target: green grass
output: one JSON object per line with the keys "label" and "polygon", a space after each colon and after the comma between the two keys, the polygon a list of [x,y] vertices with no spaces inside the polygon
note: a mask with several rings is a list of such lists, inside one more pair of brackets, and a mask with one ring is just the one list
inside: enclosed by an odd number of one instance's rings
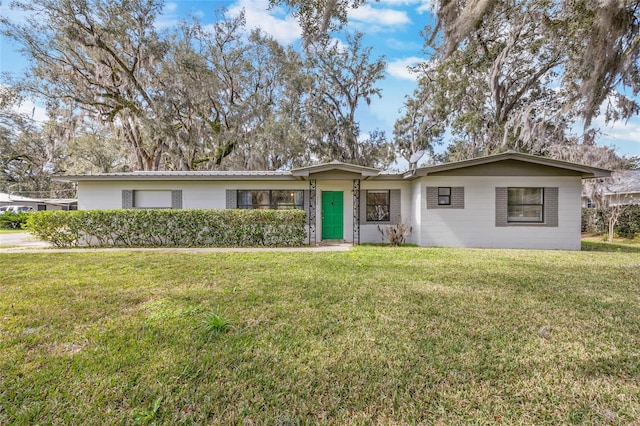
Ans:
{"label": "green grass", "polygon": [[[580,252],[359,247],[349,252],[181,254],[175,253],[56,253],[0,254],[0,424],[569,424],[632,424],[640,418],[640,259],[638,252],[598,251]],[[227,324],[222,332],[211,333],[217,323],[213,316]]]}
{"label": "green grass", "polygon": [[606,236],[594,236],[584,237],[583,235],[581,249],[584,251],[618,252],[640,253],[640,239],[637,238],[632,240],[619,238],[615,239],[610,243],[606,240]]}
{"label": "green grass", "polygon": [[23,233],[28,232],[22,229],[6,229],[0,228],[0,235],[5,234]]}

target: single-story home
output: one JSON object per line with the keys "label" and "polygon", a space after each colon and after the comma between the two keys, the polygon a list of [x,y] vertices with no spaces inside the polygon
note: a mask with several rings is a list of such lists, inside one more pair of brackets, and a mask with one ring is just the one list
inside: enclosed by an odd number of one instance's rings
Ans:
{"label": "single-story home", "polygon": [[77,209],[77,199],[43,198],[31,198],[9,193],[0,192],[0,207],[5,206],[18,206],[16,205],[32,207],[35,210],[73,210]]}
{"label": "single-story home", "polygon": [[304,209],[307,213],[308,243],[312,245],[326,241],[342,241],[356,244],[383,240],[377,228],[405,221],[414,227],[409,242],[423,246],[469,247],[490,248],[580,249],[581,213],[581,181],[585,179],[611,176],[608,170],[509,151],[505,153],[462,161],[416,168],[403,172],[387,172],[372,168],[337,162],[309,166],[284,171],[153,171],[67,176],[58,176],[53,179],[78,183],[78,209],[158,208],[206,209],[267,208],[275,209],[292,208]]}
{"label": "single-story home", "polygon": [[[626,170],[622,171],[615,171],[611,173],[611,182],[605,183],[605,190],[604,194],[608,205],[612,206],[619,205],[640,205],[640,170]],[[597,206],[587,194],[583,192],[582,197],[582,206],[592,208]]]}

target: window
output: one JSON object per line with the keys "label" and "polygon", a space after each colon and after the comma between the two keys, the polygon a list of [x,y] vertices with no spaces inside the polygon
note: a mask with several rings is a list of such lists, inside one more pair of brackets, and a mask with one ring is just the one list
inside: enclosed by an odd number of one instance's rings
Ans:
{"label": "window", "polygon": [[[426,209],[465,209],[465,187],[446,187],[426,186]],[[506,202],[506,196],[505,198],[505,204]]]}
{"label": "window", "polygon": [[438,187],[438,205],[451,205],[451,187]]}
{"label": "window", "polygon": [[133,207],[136,208],[148,209],[171,208],[172,206],[172,190],[133,190]]}
{"label": "window", "polygon": [[237,190],[237,208],[242,209],[304,209],[303,201],[304,199],[304,191],[300,190]]}
{"label": "window", "polygon": [[543,188],[508,188],[508,201],[507,222],[534,222],[543,223],[544,201],[544,192]]}
{"label": "window", "polygon": [[304,191],[300,190],[299,191],[281,190],[275,190],[271,192],[271,203],[274,209],[304,209],[303,201],[304,195]]}
{"label": "window", "polygon": [[366,196],[366,221],[373,222],[383,222],[390,221],[390,190],[377,190],[375,191],[367,191]]}

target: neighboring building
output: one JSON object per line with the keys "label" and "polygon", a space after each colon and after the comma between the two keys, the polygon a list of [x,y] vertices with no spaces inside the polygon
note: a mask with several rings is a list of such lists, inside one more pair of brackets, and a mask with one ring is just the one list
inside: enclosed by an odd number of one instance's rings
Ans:
{"label": "neighboring building", "polygon": [[0,192],[0,206],[18,206],[16,205],[32,207],[35,210],[73,210],[77,209],[77,199],[55,199],[45,198],[39,199],[26,197]]}
{"label": "neighboring building", "polygon": [[315,244],[328,239],[357,243],[382,241],[377,226],[393,225],[403,220],[412,224],[414,230],[409,242],[424,246],[558,249],[580,250],[581,210],[581,180],[611,176],[608,170],[512,152],[396,173],[336,162],[282,171],[145,172],[119,173],[54,177],[55,180],[77,182],[79,209],[151,208],[298,208],[307,211],[308,243]]}
{"label": "neighboring building", "polygon": [[612,173],[612,184],[607,186],[607,190],[605,194],[610,200],[610,205],[623,204],[630,204],[628,205],[640,204],[640,170],[630,170],[626,171],[616,171]]}
{"label": "neighboring building", "polygon": [[[606,184],[605,196],[608,200],[608,204],[613,206],[618,204],[631,205],[640,205],[640,170],[626,170],[624,171],[615,171],[611,173],[611,183]],[[595,208],[596,206],[593,200],[590,199],[584,192],[582,198],[582,207]]]}

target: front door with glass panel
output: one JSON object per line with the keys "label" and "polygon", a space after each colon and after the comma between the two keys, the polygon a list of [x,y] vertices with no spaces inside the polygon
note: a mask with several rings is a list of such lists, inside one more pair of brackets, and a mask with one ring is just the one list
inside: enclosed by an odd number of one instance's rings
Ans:
{"label": "front door with glass panel", "polygon": [[343,239],[343,191],[322,191],[322,239]]}

